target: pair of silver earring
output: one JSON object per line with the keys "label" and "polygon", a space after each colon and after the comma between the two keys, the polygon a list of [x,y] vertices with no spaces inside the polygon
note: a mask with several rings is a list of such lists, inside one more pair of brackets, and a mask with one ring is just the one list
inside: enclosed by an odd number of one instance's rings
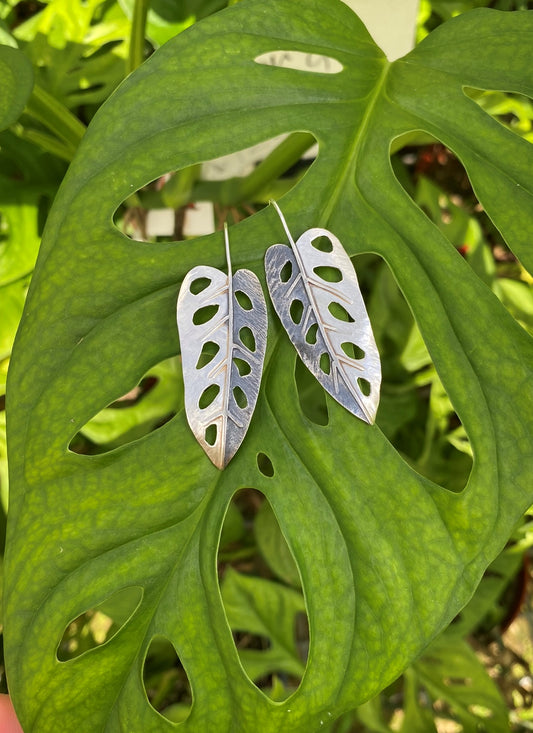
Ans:
{"label": "pair of silver earring", "polygon": [[[177,301],[177,322],[181,346],[186,416],[193,434],[215,466],[223,470],[237,451],[247,432],[258,397],[267,342],[267,308],[259,280],[253,272],[243,269],[232,274],[227,224],[224,229],[228,274],[209,266],[195,266],[184,278]],[[284,227],[290,246],[278,243],[268,248],[265,257],[266,280],[271,300],[282,324],[302,361],[326,391],[352,414],[370,424],[374,422],[378,406],[381,377],[380,358],[352,262],[337,237],[327,230],[319,228],[308,229],[294,242],[280,207],[272,201]]]}

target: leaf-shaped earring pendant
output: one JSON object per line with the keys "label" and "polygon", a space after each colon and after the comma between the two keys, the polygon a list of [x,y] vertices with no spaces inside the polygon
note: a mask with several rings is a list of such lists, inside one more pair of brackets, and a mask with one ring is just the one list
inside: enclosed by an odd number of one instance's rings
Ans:
{"label": "leaf-shaped earring pendant", "polygon": [[177,301],[177,323],[181,346],[186,416],[192,432],[212,462],[220,469],[225,468],[240,446],[248,429],[258,396],[266,345],[267,323],[266,305],[259,280],[252,271],[241,269],[232,276],[227,225],[224,229],[228,274],[209,266],[198,266],[189,271],[183,281]]}
{"label": "leaf-shaped earring pendant", "polygon": [[379,402],[381,375],[380,359],[371,326],[352,263],[339,240],[329,231],[319,228],[306,230],[295,243],[279,206],[271,200],[279,215],[291,246],[277,244],[270,247],[265,254],[266,279],[272,301],[280,320],[303,362],[327,392],[338,402],[357,417],[371,424],[374,422]]}

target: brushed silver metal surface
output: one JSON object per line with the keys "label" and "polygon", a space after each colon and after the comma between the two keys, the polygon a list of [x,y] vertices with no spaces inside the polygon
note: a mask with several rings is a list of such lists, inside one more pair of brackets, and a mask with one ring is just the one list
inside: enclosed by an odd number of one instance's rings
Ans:
{"label": "brushed silver metal surface", "polygon": [[272,301],[280,320],[303,362],[327,392],[354,415],[370,424],[374,422],[379,402],[381,378],[380,358],[352,262],[337,237],[326,229],[314,228],[305,231],[295,243],[277,203],[272,202],[281,219],[291,246],[277,244],[270,247],[265,254],[266,279]]}
{"label": "brushed silver metal surface", "polygon": [[197,440],[213,463],[220,469],[225,468],[240,446],[249,426],[259,393],[267,336],[267,311],[263,293],[257,276],[249,270],[238,270],[232,277],[227,226],[225,236],[228,274],[209,266],[200,265],[192,269],[184,278],[177,301],[177,323],[181,346],[186,415],[190,427]]}

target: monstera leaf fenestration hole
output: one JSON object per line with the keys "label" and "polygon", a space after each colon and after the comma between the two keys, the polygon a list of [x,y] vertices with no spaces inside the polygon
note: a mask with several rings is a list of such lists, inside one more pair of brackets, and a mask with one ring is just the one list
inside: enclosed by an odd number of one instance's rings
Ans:
{"label": "monstera leaf fenestration hole", "polygon": [[362,279],[372,283],[372,294],[368,302],[368,309],[383,366],[383,377],[380,400],[376,423],[399,452],[417,472],[450,490],[459,491],[465,487],[472,468],[472,449],[465,429],[436,370],[413,315],[389,267],[383,260],[376,258],[365,271]]}
{"label": "monstera leaf fenestration hole", "polygon": [[[162,426],[183,408],[183,399],[181,367],[177,358],[171,358],[156,365],[145,374],[139,383],[96,414],[86,423],[70,441],[69,448],[73,452],[90,455],[107,452],[138,439]],[[204,358],[208,359],[210,352],[206,343],[206,353]]]}
{"label": "monstera leaf fenestration hole", "polygon": [[531,140],[533,129],[533,99],[528,96],[514,92],[512,93],[495,90],[486,90],[465,86],[462,91],[488,114],[499,122],[505,127],[519,136]]}
{"label": "monstera leaf fenestration hole", "polygon": [[[438,374],[411,311],[387,265],[383,264],[372,293],[371,314],[380,334],[378,341],[382,360],[386,362],[381,403],[376,422],[416,470],[449,490],[459,491],[465,487],[473,465],[473,452],[467,432],[453,406],[453,402]],[[393,157],[393,169],[395,155],[413,170],[414,186],[398,177],[401,186],[441,235],[441,247],[452,246],[457,250],[457,259],[464,258],[480,278],[490,285],[496,282],[493,256],[486,236],[472,214],[479,205],[464,167],[452,152],[436,139],[420,147],[401,148]],[[421,416],[420,409],[426,414],[423,420],[416,419],[411,423],[418,426],[415,431],[405,428],[412,419],[408,414]],[[401,375],[401,366],[411,374],[411,389]],[[397,424],[403,416],[408,419],[402,428]]]}
{"label": "monstera leaf fenestration hole", "polygon": [[475,269],[482,276],[477,260],[482,260],[481,249],[493,243],[485,240],[477,222],[482,209],[474,192],[465,168],[455,154],[439,140],[419,131],[411,133],[424,140],[424,144],[412,145],[402,148],[392,156],[393,168],[398,171],[394,161],[399,158],[411,173],[410,180],[401,175],[397,179],[412,200],[458,251]]}
{"label": "monstera leaf fenestration hole", "polygon": [[[229,505],[222,532],[219,553],[220,583],[222,600],[234,643],[242,665],[250,679],[267,695],[274,694],[278,701],[284,699],[297,689],[305,669],[309,641],[308,624],[304,600],[299,588],[301,584],[298,569],[268,501],[260,491],[248,489],[237,492]],[[253,552],[254,543],[260,548],[263,559]]]}
{"label": "monstera leaf fenestration hole", "polygon": [[307,661],[309,650],[309,621],[306,613],[300,611],[295,614],[294,621],[294,634],[297,650],[300,658],[305,665]]}
{"label": "monstera leaf fenestration hole", "polygon": [[132,586],[121,589],[100,603],[85,611],[69,623],[64,632],[57,648],[56,654],[59,662],[66,662],[108,643],[125,625],[133,615],[141,602],[143,591],[141,587]]}
{"label": "monstera leaf fenestration hole", "polygon": [[148,701],[155,710],[170,721],[176,723],[184,722],[189,715],[192,705],[192,693],[188,675],[179,658],[174,646],[169,639],[161,635],[156,635],[151,641],[145,657],[143,669],[143,682]]}
{"label": "monstera leaf fenestration hole", "polygon": [[274,467],[271,460],[268,455],[262,452],[257,454],[257,464],[260,472],[265,476],[270,478],[274,476]]}
{"label": "monstera leaf fenestration hole", "polygon": [[500,731],[509,730],[509,713],[501,692],[486,672],[474,651],[464,639],[449,637],[446,633],[435,641],[413,666],[404,677],[407,697],[422,693],[424,698],[422,705],[437,713],[436,722],[441,722],[443,730],[449,730],[446,724],[454,720],[461,726],[461,730]]}
{"label": "monstera leaf fenestration hole", "polygon": [[[284,192],[301,180],[316,156],[316,140],[311,133],[292,133],[287,132],[241,149],[229,150],[227,155],[205,161],[181,170],[162,170],[160,175],[131,193],[116,209],[113,215],[113,223],[120,233],[135,241],[152,243],[182,240],[194,235],[188,232],[186,219],[199,203],[212,200],[223,200],[228,201],[221,214],[217,208],[218,228],[229,209],[235,222],[254,211],[248,206],[243,214],[237,206],[244,197],[251,202],[263,202],[265,196],[260,185],[253,184],[253,176],[260,177],[256,171],[265,159],[269,158],[268,166],[272,165],[271,153],[276,157],[276,172],[284,181]],[[204,221],[198,225],[209,233],[209,217],[206,213]],[[328,68],[333,68],[334,59],[326,59]],[[284,153],[278,155],[276,150],[280,145]],[[245,195],[240,191],[241,184],[246,190]],[[215,217],[213,217],[211,224],[215,229]]]}
{"label": "monstera leaf fenestration hole", "polygon": [[320,54],[289,50],[275,50],[257,56],[254,60],[256,63],[315,73],[330,74],[337,74],[343,70],[343,66],[337,59]]}

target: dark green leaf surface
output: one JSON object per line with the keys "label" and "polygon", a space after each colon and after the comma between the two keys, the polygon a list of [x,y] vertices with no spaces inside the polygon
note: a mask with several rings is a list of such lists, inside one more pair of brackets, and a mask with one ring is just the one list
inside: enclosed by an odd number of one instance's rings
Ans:
{"label": "dark green leaf surface", "polygon": [[7,128],[17,120],[24,108],[31,93],[33,85],[33,74],[31,64],[24,54],[16,48],[0,44],[0,130]]}
{"label": "dark green leaf surface", "polygon": [[[147,704],[141,681],[143,658],[154,634],[171,639],[190,679],[195,702],[182,731],[284,731],[308,733],[375,694],[398,675],[469,599],[485,567],[501,549],[520,515],[532,501],[532,341],[445,238],[410,199],[391,172],[390,143],[402,133],[424,129],[458,154],[484,207],[525,266],[533,265],[532,148],[491,118],[463,93],[463,85],[533,94],[530,59],[533,36],[533,14],[478,10],[443,25],[405,58],[389,64],[349,8],[335,0],[305,0],[295,13],[293,0],[249,0],[201,22],[161,48],[123,84],[93,119],[51,213],[14,353],[8,388],[8,424],[12,488],[8,532],[5,640],[10,689],[25,731],[163,731],[172,727]],[[128,195],[156,177],[291,131],[309,131],[319,140],[319,159],[280,204],[295,238],[312,226],[327,227],[337,235],[350,255],[371,250],[385,258],[414,313],[424,341],[473,446],[474,463],[467,487],[460,493],[449,492],[411,470],[377,426],[369,427],[328,399],[329,424],[314,425],[301,412],[294,379],[294,351],[272,315],[263,388],[249,432],[238,454],[222,474],[213,467],[189,432],[183,412],[146,437],[98,457],[68,453],[70,438],[95,414],[133,387],[150,368],[179,351],[174,316],[180,281],[194,264],[224,267],[222,234],[193,242],[152,244],[128,241],[112,224],[113,212]],[[251,682],[241,667],[223,611],[215,565],[219,532],[230,497],[240,487],[254,487],[266,494],[299,567],[312,634],[307,670],[298,691],[281,705],[270,702]],[[144,587],[142,602],[131,619],[110,642],[70,662],[58,663],[55,650],[69,621],[127,585]],[[261,277],[264,251],[284,237],[276,212],[266,209],[231,230],[233,267],[252,267]],[[320,53],[341,61],[343,72],[327,75],[260,65],[253,58],[276,49]],[[260,451],[271,459],[274,476],[262,475],[255,458]]]}

